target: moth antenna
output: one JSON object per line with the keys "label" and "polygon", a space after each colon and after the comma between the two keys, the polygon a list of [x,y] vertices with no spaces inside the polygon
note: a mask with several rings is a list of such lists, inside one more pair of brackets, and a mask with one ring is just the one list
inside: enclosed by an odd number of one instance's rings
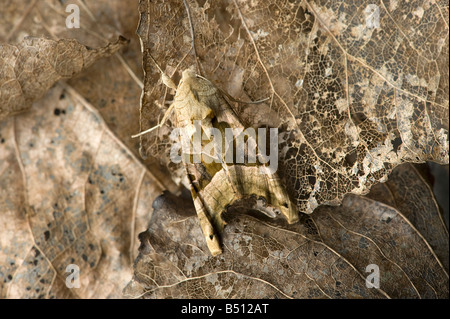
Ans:
{"label": "moth antenna", "polygon": [[[162,127],[172,112],[174,108],[174,104],[172,103],[170,107],[168,108],[164,114],[163,118],[159,124],[155,126],[137,134],[131,136],[131,138],[136,138],[147,134],[158,128]],[[175,89],[177,88],[175,84],[171,78],[164,72],[156,61],[150,53],[149,54],[149,55],[151,59],[158,69],[160,71],[163,84],[170,88]]]}
{"label": "moth antenna", "polygon": [[195,40],[195,35],[194,26],[192,20],[190,9],[189,5],[186,0],[183,0],[189,23],[191,36],[192,41],[192,45],[191,50],[193,51],[194,57],[196,64],[197,70],[200,74],[202,72],[199,61],[198,62],[198,57],[196,49]]}
{"label": "moth antenna", "polygon": [[171,105],[166,111],[160,123],[157,125],[147,130],[131,136],[131,138],[136,138],[147,134],[158,128],[162,127],[172,112],[174,108],[174,103],[171,104]]}

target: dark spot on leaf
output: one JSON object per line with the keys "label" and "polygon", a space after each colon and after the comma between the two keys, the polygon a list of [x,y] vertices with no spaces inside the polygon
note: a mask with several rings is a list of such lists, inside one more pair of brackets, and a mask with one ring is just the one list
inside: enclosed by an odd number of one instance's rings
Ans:
{"label": "dark spot on leaf", "polygon": [[88,258],[84,253],[82,256],[82,258],[86,263],[88,259]]}
{"label": "dark spot on leaf", "polygon": [[357,155],[356,151],[352,151],[352,152],[346,155],[345,158],[345,162],[346,166],[350,167],[354,167],[353,166],[357,160]]}
{"label": "dark spot on leaf", "polygon": [[312,175],[309,175],[308,177],[309,185],[315,185],[316,181],[316,177]]}
{"label": "dark spot on leaf", "polygon": [[48,240],[50,236],[50,232],[49,231],[45,231],[44,233],[45,241],[49,241]]}
{"label": "dark spot on leaf", "polygon": [[358,245],[359,248],[363,249],[367,249],[368,247],[368,242],[366,238],[362,237],[359,242]]}
{"label": "dark spot on leaf", "polygon": [[101,99],[99,102],[99,106],[100,108],[104,108],[105,107],[107,103],[105,99]]}
{"label": "dark spot on leaf", "polygon": [[392,142],[394,151],[397,152],[399,148],[402,143],[402,141],[401,137],[396,137]]}
{"label": "dark spot on leaf", "polygon": [[359,113],[353,114],[351,115],[353,120],[356,123],[354,124],[358,124],[364,122],[367,118],[365,114],[361,112],[357,112]]}
{"label": "dark spot on leaf", "polygon": [[66,111],[63,109],[55,108],[54,111],[54,115],[57,116],[61,115],[62,114],[66,114]]}

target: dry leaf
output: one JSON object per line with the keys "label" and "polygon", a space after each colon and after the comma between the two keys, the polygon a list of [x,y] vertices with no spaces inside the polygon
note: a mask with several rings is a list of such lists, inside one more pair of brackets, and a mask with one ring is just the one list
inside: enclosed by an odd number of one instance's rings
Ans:
{"label": "dry leaf", "polygon": [[121,37],[115,42],[98,49],[92,49],[83,45],[72,39],[64,39],[56,41],[49,39],[28,37],[18,45],[0,44],[0,119],[27,110],[35,100],[41,97],[56,82],[61,79],[68,79],[93,64],[97,59],[109,56],[129,42],[125,38]]}
{"label": "dry leaf", "polygon": [[[72,38],[91,47],[104,47],[108,40],[122,34],[131,39],[130,45],[114,57],[101,60],[65,84],[57,85],[27,113],[0,121],[0,298],[59,298],[122,297],[122,289],[132,276],[131,265],[137,254],[137,234],[146,228],[153,199],[164,189],[177,190],[176,186],[157,162],[159,158],[146,160],[144,168],[132,154],[137,154],[137,142],[129,137],[137,132],[141,58],[138,37],[133,37],[137,19],[138,0],[33,1],[5,1],[0,8],[0,41],[17,47],[26,36],[57,39]],[[351,197],[342,208],[323,208],[293,227],[241,214],[231,217],[225,240],[234,239],[234,245],[225,252],[230,259],[208,259],[199,226],[194,216],[178,217],[191,202],[182,201],[183,209],[155,214],[151,226],[157,233],[141,235],[152,240],[157,236],[170,239],[165,243],[151,243],[158,251],[158,260],[149,263],[149,242],[145,242],[137,263],[136,276],[126,290],[126,295],[136,297],[144,293],[146,297],[213,296],[216,290],[201,291],[209,287],[216,265],[222,280],[215,296],[342,297],[448,296],[448,259],[448,245],[441,245],[449,233],[441,229],[432,199],[419,193],[430,189],[412,176],[406,183],[416,185],[406,192],[407,196],[415,195],[416,204],[401,198],[405,193],[390,184],[383,184],[381,193],[390,195],[375,201]],[[238,1],[244,19],[238,18],[234,2],[189,1],[196,38],[196,50],[207,77],[232,95],[242,100],[258,99],[273,95],[273,105],[237,105],[242,118],[251,123],[286,124],[286,112],[280,102],[282,98],[303,115],[301,107],[326,105],[326,95],[313,104],[311,95],[325,86],[320,74],[329,72],[323,65],[336,56],[336,50],[319,54],[301,50],[315,47],[324,48],[328,33],[308,9],[312,2],[293,3],[296,15],[285,15],[283,7],[274,21],[293,18],[277,24],[262,20],[276,12],[274,2]],[[439,15],[448,15],[448,8],[432,3],[422,9],[394,16],[396,31],[382,35],[409,36],[410,43],[385,41],[384,50],[402,49],[408,43],[419,55],[406,53],[397,72],[417,68],[416,77],[406,79],[420,85],[410,90],[387,79],[383,86],[375,81],[377,74],[367,71],[367,84],[356,93],[382,87],[378,99],[383,102],[389,90],[396,92],[395,98],[412,92],[423,99],[422,83],[433,84],[426,93],[429,110],[433,111],[429,137],[438,129],[448,130],[448,37]],[[182,68],[196,63],[189,51],[192,39],[183,2],[167,1],[160,12],[151,12],[151,51],[166,70],[177,79]],[[270,269],[288,272],[293,268],[275,267],[282,264],[278,254],[288,251],[296,258],[289,266],[310,265],[315,267],[299,267],[294,275],[302,279],[284,288],[284,281],[274,273],[267,274],[263,264],[255,262],[250,272],[237,263],[227,269],[233,259],[248,260],[250,254],[244,237],[232,233],[245,228],[254,233],[270,231],[269,236],[281,237],[280,243],[250,235],[251,243],[270,243],[267,251],[275,252],[275,256],[256,256],[250,263],[264,258],[273,262]],[[147,102],[159,101],[157,109],[142,108],[162,115],[165,105],[157,71],[145,60]],[[382,291],[365,289],[365,263],[379,261],[382,274]],[[269,88],[248,36],[242,29],[242,21],[246,21],[268,70],[279,97]],[[65,8],[70,2],[80,5],[82,18],[81,29],[67,29]],[[79,264],[81,272],[81,289],[68,289],[65,283],[68,273],[64,270],[71,263]],[[382,208],[398,217],[386,224],[365,212],[370,208],[377,213]],[[388,57],[390,53],[380,54],[381,40],[365,49],[373,51],[373,57]],[[155,290],[147,278],[176,285]],[[312,247],[322,247],[322,255],[294,245],[303,242]],[[257,290],[236,291],[240,282],[246,282]],[[162,263],[170,268],[166,271],[156,267],[157,278],[148,268]],[[301,27],[274,29],[292,22],[304,21]],[[343,49],[358,47],[336,38]],[[388,70],[394,73],[397,59],[392,58]],[[174,267],[178,261],[186,261],[186,269]],[[434,64],[444,76],[439,76],[428,66]],[[344,234],[339,242],[330,237],[335,233]],[[358,62],[350,59],[353,53],[347,50],[348,65]],[[333,126],[322,126],[325,138]],[[329,26],[343,21],[330,19],[324,24]],[[418,56],[426,56],[428,63],[418,63]],[[302,253],[309,257],[304,264],[298,257]],[[428,225],[420,222],[422,218],[432,218]],[[296,28],[307,31],[297,38]],[[299,42],[299,47],[289,47],[293,40]],[[176,198],[165,206],[180,204]],[[398,5],[392,12],[406,11]],[[376,131],[370,131],[372,138],[379,138]],[[356,104],[357,110],[363,109],[358,98]],[[415,129],[413,139],[423,133]],[[203,12],[212,19],[201,20]],[[318,29],[322,29],[322,35],[314,38]],[[384,198],[388,202],[388,208],[380,203]],[[191,252],[179,248],[190,245]],[[229,39],[221,44],[223,33]],[[297,67],[298,58],[306,62]],[[230,41],[237,43],[228,51]],[[334,61],[342,67],[342,58]],[[187,259],[181,252],[192,253]],[[211,34],[219,37],[210,42]],[[166,255],[176,258],[167,262]],[[316,114],[321,126],[323,118]],[[340,11],[334,8],[326,14]],[[269,119],[267,112],[276,115]],[[418,121],[415,128],[424,126]]]}
{"label": "dry leaf", "polygon": [[[137,23],[137,4],[121,1],[101,0],[80,2],[82,19],[81,29],[66,29],[65,24],[67,2],[50,1],[28,1],[24,7],[16,1],[10,1],[0,7],[1,20],[0,37],[4,42],[20,43],[25,36],[60,38],[74,37],[81,43],[94,47],[107,46],[107,39],[123,34],[133,40],[129,47],[112,58],[101,60],[64,85],[65,90],[59,85],[41,101],[28,114],[0,121],[0,173],[1,177],[0,198],[0,297],[57,298],[122,297],[121,289],[131,279],[131,263],[137,254],[136,235],[146,228],[149,203],[167,186],[151,178],[152,172],[133,157],[132,151],[137,152],[136,142],[129,137],[136,131],[140,90],[138,75],[132,73],[140,68],[140,53],[138,37],[133,37]],[[82,289],[69,289],[65,283],[68,274],[65,269],[71,262],[80,266]],[[27,192],[46,201],[30,208],[26,198]],[[94,169],[91,181],[95,184],[89,184],[90,168]],[[129,149],[118,140],[115,134],[123,139]],[[59,209],[52,207],[56,203],[66,207]],[[85,230],[86,221],[91,221],[90,228]],[[21,171],[22,154],[25,165]],[[116,183],[123,185],[118,190]],[[72,198],[66,194],[77,194]]]}
{"label": "dry leaf", "polygon": [[[134,257],[132,253],[135,239],[135,226],[149,213],[145,203],[162,189],[148,171],[109,130],[97,112],[71,89],[58,85],[27,113],[18,117],[13,121],[1,122],[0,133],[3,141],[0,161],[1,183],[1,200],[0,272],[3,280],[0,286],[0,296],[11,298],[92,298],[121,297],[120,291],[129,279],[129,269]],[[81,289],[66,288],[66,266],[76,264],[80,268]]]}
{"label": "dry leaf", "polygon": [[[202,238],[191,200],[166,194],[156,199],[153,205],[154,211],[148,230],[139,236],[141,242],[140,253],[135,263],[135,275],[124,291],[125,295],[132,298],[448,298],[448,270],[442,264],[434,251],[445,250],[448,263],[448,233],[434,242],[433,248],[406,216],[410,215],[415,195],[420,196],[425,201],[432,201],[432,193],[421,193],[420,187],[428,187],[417,182],[418,188],[411,189],[411,193],[400,199],[408,205],[399,208],[387,205],[372,199],[355,196],[347,196],[340,207],[323,206],[310,216],[305,216],[298,224],[289,226],[243,214],[240,208],[228,213],[229,223],[224,232],[224,253],[218,257],[211,257]],[[366,273],[366,267],[375,264],[380,268],[380,289],[367,288],[365,279],[370,273]],[[445,226],[439,223],[439,216],[435,215],[428,222],[438,225],[435,229],[440,232],[445,231]],[[398,168],[397,173],[402,174],[406,170]]]}
{"label": "dry leaf", "polygon": [[[448,164],[448,37],[447,10],[438,4],[378,5],[362,2],[355,6],[341,2],[289,1],[154,1],[140,0],[141,21],[137,31],[143,42],[145,83],[141,104],[141,132],[159,123],[173,94],[159,83],[160,74],[153,61],[152,56],[163,70],[177,81],[184,69],[191,67],[239,100],[260,100],[270,95],[267,105],[234,106],[243,121],[254,127],[265,125],[279,127],[285,136],[280,148],[282,165],[279,171],[302,213],[316,212],[288,230],[283,227],[276,229],[244,215],[232,218],[224,232],[224,257],[209,258],[193,218],[179,215],[186,204],[167,195],[155,203],[154,219],[147,232],[141,235],[141,253],[135,263],[135,278],[124,291],[130,297],[160,298],[307,297],[368,297],[375,293],[380,297],[409,298],[448,298],[448,233],[430,193],[417,192],[416,188],[405,188],[428,203],[427,213],[419,213],[412,203],[387,206],[378,201],[352,196],[347,197],[339,208],[317,207],[323,204],[339,204],[347,193],[366,194],[372,185],[385,181],[396,166],[404,162],[421,162],[428,160]],[[142,156],[162,156],[179,180],[179,170],[168,158],[172,122],[152,133],[141,137]],[[364,282],[365,267],[374,262],[384,274],[381,291],[366,289]],[[425,219],[421,222],[414,219],[414,214]],[[320,250],[312,245],[323,245]]]}
{"label": "dry leaf", "polygon": [[430,186],[414,165],[407,164],[401,166],[394,170],[388,182],[377,185],[375,190],[371,192],[368,196],[378,201],[397,208],[412,225],[424,238],[436,255],[448,273],[449,269],[449,237],[448,230],[437,202]]}
{"label": "dry leaf", "polygon": [[[284,137],[280,145],[280,174],[301,212],[310,213],[321,204],[339,204],[345,193],[366,194],[373,184],[386,181],[393,168],[404,162],[421,162],[429,160],[448,164],[448,36],[447,11],[437,3],[396,3],[375,5],[365,0],[355,5],[334,1],[245,1],[233,0],[211,1],[156,1],[140,0],[141,21],[137,30],[143,44],[145,79],[141,110],[141,131],[157,125],[166,109],[166,101],[172,99],[170,92],[159,82],[160,74],[150,55],[154,58],[167,74],[178,80],[182,70],[191,67],[239,100],[259,100],[270,97],[266,105],[235,106],[242,119],[251,126],[269,125],[280,129]],[[143,156],[163,156],[168,166],[173,168],[175,178],[180,179],[168,156],[170,144],[169,135],[173,126],[170,122],[150,135],[141,136],[141,152]]]}

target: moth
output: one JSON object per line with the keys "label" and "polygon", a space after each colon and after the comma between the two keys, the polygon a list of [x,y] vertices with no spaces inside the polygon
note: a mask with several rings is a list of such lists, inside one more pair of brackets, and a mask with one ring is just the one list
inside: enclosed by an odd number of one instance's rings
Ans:
{"label": "moth", "polygon": [[166,112],[160,124],[133,137],[138,137],[160,127],[166,120],[171,112],[175,112],[175,127],[185,133],[179,134],[181,158],[187,175],[194,204],[206,242],[213,257],[222,253],[221,240],[220,235],[225,225],[222,215],[233,203],[253,197],[263,202],[266,212],[273,217],[275,213],[281,213],[290,224],[298,221],[298,213],[296,205],[291,201],[276,172],[267,164],[267,157],[262,156],[264,149],[253,147],[260,144],[262,134],[258,129],[258,137],[249,133],[228,101],[229,100],[237,101],[205,78],[188,69],[182,72],[182,77],[177,87],[173,82],[158,66],[162,76],[163,83],[176,91],[173,102]]}

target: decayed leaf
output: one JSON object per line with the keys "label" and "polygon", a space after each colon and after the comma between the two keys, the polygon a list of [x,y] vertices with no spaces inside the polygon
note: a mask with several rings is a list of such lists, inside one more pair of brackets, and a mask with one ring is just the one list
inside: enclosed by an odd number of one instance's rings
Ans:
{"label": "decayed leaf", "polygon": [[[130,137],[138,131],[139,121],[139,102],[142,86],[142,55],[140,49],[140,41],[136,34],[136,27],[138,23],[139,14],[137,10],[138,0],[85,0],[81,2],[76,0],[61,1],[57,0],[35,1],[23,0],[27,3],[19,5],[18,1],[8,1],[0,7],[0,14],[2,21],[0,28],[0,42],[7,42],[11,44],[18,44],[27,36],[50,38],[54,40],[72,38],[83,44],[93,48],[106,46],[110,40],[122,35],[130,39],[130,43],[114,55],[113,59],[100,59],[92,66],[79,75],[67,80],[69,84],[98,109],[101,115],[111,129],[125,144],[132,152],[138,155],[139,141]],[[166,172],[156,159],[149,159],[145,163],[148,168],[163,181],[168,189],[175,190],[176,186],[167,176]],[[66,24],[66,19],[69,14],[65,10],[69,4],[77,5],[80,10],[80,29],[67,29]]]}
{"label": "decayed leaf", "polygon": [[401,166],[394,170],[388,182],[377,185],[375,191],[371,192],[368,196],[378,201],[398,208],[402,213],[411,223],[424,238],[433,250],[447,272],[449,271],[449,234],[431,187],[417,170],[414,165],[408,164]]}
{"label": "decayed leaf", "polygon": [[28,37],[18,45],[0,44],[0,119],[13,114],[21,112],[30,108],[33,101],[41,97],[58,80],[71,77],[91,65],[99,58],[110,56],[128,42],[125,38],[120,37],[117,41],[99,49],[92,49],[83,45],[72,39],[62,39],[57,41],[49,39]]}
{"label": "decayed leaf", "polygon": [[[121,289],[131,278],[130,266],[136,255],[136,235],[147,225],[150,204],[161,190],[171,185],[166,178],[160,183],[153,179],[150,172],[162,177],[164,173],[154,162],[146,161],[147,171],[131,154],[137,150],[137,142],[129,137],[137,131],[137,103],[140,93],[139,83],[129,70],[139,73],[140,55],[137,41],[132,42],[121,55],[99,61],[88,70],[62,86],[58,85],[29,112],[0,122],[0,297],[54,297],[59,298],[122,297]],[[321,234],[328,242],[322,242],[314,222],[302,222],[289,229],[241,215],[229,223],[229,232],[245,227],[255,233],[262,229],[276,230],[273,237],[283,237],[278,244],[268,240],[270,250],[279,253],[278,247],[291,251],[294,257],[302,253],[310,257],[305,272],[293,274],[312,288],[307,292],[288,295],[300,287],[298,282],[288,287],[290,291],[283,290],[283,280],[267,274],[264,263],[253,263],[251,272],[237,267],[216,274],[231,286],[226,292],[220,287],[216,296],[237,296],[322,297],[361,296],[372,297],[399,296],[449,296],[441,287],[449,284],[439,267],[440,262],[445,267],[446,246],[440,246],[445,234],[434,219],[429,222],[432,227],[419,236],[420,223],[407,227],[403,217],[381,235],[375,236],[379,224],[371,222],[367,225],[358,211],[352,211],[350,226],[334,210],[329,216],[317,214],[325,225],[338,225],[338,229],[321,228],[322,233],[343,231],[342,241],[335,241]],[[122,0],[46,1],[24,0],[23,4],[8,0],[0,6],[0,38],[3,43],[18,44],[27,35],[57,39],[75,37],[80,43],[99,48],[120,33],[131,39],[138,20],[134,20],[138,0]],[[192,296],[209,297],[217,290],[200,291],[209,285],[216,265],[223,270],[228,266],[223,259],[207,259],[207,254],[196,219],[189,216],[181,218],[177,215],[189,206],[189,202],[183,202],[174,218],[178,223],[170,224],[157,216],[151,221],[167,225],[167,229],[158,229],[157,234],[169,239],[166,246],[152,243],[163,262],[147,264],[148,254],[140,255],[136,277],[126,289],[127,296],[137,297],[147,291],[146,297]],[[250,66],[253,71],[229,68],[232,62],[218,64],[217,75],[204,74],[235,97],[248,100],[268,97],[271,91],[258,90],[259,94],[241,92],[244,79],[247,88],[255,88],[266,80],[257,83],[261,67],[255,63],[252,47],[242,46],[243,56],[249,60],[236,59],[243,67]],[[149,15],[159,24],[151,31],[166,32],[173,22],[180,22],[183,26],[172,30],[179,36],[164,54],[172,64],[167,66],[170,75],[179,61],[173,47],[190,48],[190,30],[181,1],[177,12],[171,11],[172,2],[166,1],[167,6],[158,13]],[[227,24],[229,16],[221,1],[197,1],[208,13],[212,13],[211,30],[198,30],[193,19],[197,40],[220,30],[241,43],[249,40],[239,26],[239,19]],[[370,261],[380,262],[382,291],[367,290],[364,286],[365,264]],[[250,123],[266,123],[269,105],[238,106],[241,116]],[[66,17],[65,6],[70,3],[80,4],[82,18],[81,29],[68,29],[63,25]],[[68,289],[65,283],[67,275],[64,268],[72,263],[79,265],[81,272],[81,289]],[[155,278],[149,268],[165,264],[170,268],[163,273],[159,267],[154,268],[158,275],[166,276],[168,282],[178,284],[153,291],[155,284],[148,284],[149,278]],[[442,73],[448,72],[448,37],[442,47],[431,43],[429,52],[443,52],[436,61]],[[146,86],[155,90],[151,95],[156,100],[161,97],[157,83],[159,76],[146,59]],[[230,53],[225,50],[218,53],[211,43],[206,46],[196,45],[197,55],[208,53],[208,63],[214,63]],[[434,212],[421,215],[420,209],[433,209],[429,198],[412,205],[408,203],[402,207],[417,208],[415,212],[401,211],[404,216],[434,217]],[[448,80],[442,75],[436,93],[435,106],[448,105]],[[262,59],[280,61],[276,49],[287,40],[281,31],[275,47],[266,47]],[[256,4],[270,14],[273,2],[252,1],[247,4],[238,2],[249,28],[254,28],[243,7]],[[254,291],[236,292],[232,287],[242,281],[261,290],[260,296]],[[177,247],[178,236],[185,236],[183,245],[192,247],[193,252],[188,260]],[[236,235],[232,249],[247,252],[246,237]],[[322,247],[323,255],[295,247],[302,239],[312,247]],[[443,128],[448,129],[448,107],[432,109],[444,121]],[[406,15],[404,34],[411,32],[411,17],[420,17],[421,9]],[[186,270],[164,259],[167,254],[187,263]],[[170,39],[164,33],[159,41],[154,35],[155,48],[160,52],[159,44],[169,45]],[[284,61],[296,62],[300,51],[282,49],[280,54],[292,52],[294,59],[283,57]],[[392,208],[404,192],[397,190],[400,195],[384,197]],[[437,6],[424,7],[423,21],[434,21],[426,15]],[[179,69],[195,63],[189,53]],[[256,44],[268,36],[256,30]],[[405,236],[404,240],[395,238],[396,226]],[[368,244],[358,236],[358,232],[374,240]],[[398,280],[395,286],[385,286],[390,277]],[[193,14],[198,14],[197,5],[188,1]],[[383,208],[381,204],[368,201],[364,211],[370,205]],[[405,250],[394,250],[393,244],[400,243]],[[309,15],[298,7],[298,17]],[[428,42],[411,38],[422,47]],[[190,226],[188,230],[175,227],[184,223]],[[279,272],[285,269],[268,264],[270,268]],[[278,85],[286,80],[280,77],[272,82]],[[397,260],[390,255],[393,251],[400,252]],[[276,127],[284,117],[274,117]],[[448,14],[448,8],[438,8],[442,14]],[[355,278],[356,289],[349,282],[349,278]],[[160,56],[158,60],[164,68],[167,64]],[[114,133],[122,140],[129,150],[115,138]],[[435,39],[422,32],[423,39]],[[383,245],[384,236],[392,240]],[[279,103],[275,99],[273,106],[276,111]],[[357,241],[359,249],[350,249]],[[246,256],[239,255],[240,260],[249,260]],[[394,262],[383,261],[386,255]],[[295,84],[306,84],[299,79]],[[359,202],[348,202],[358,207]],[[430,268],[423,266],[428,260]],[[429,235],[435,231],[439,236]],[[333,283],[334,278],[343,278]]]}
{"label": "decayed leaf", "polygon": [[[0,42],[20,43],[25,36],[48,38],[76,38],[79,42],[96,48],[108,45],[108,40],[122,34],[132,39],[131,43],[113,57],[100,60],[87,70],[67,82],[66,91],[59,86],[42,101],[35,104],[37,108],[45,108],[34,118],[36,110],[32,109],[30,114],[4,119],[0,125],[0,297],[54,297],[59,298],[122,297],[121,290],[131,276],[131,263],[137,253],[137,234],[146,228],[150,204],[163,188],[167,188],[169,184],[162,185],[150,177],[150,171],[142,175],[144,169],[135,158],[130,161],[121,161],[116,152],[131,155],[133,151],[137,153],[137,141],[131,139],[132,133],[137,132],[140,89],[138,76],[131,72],[139,70],[141,61],[138,37],[133,37],[137,23],[137,2],[104,0],[86,1],[32,1],[24,3],[8,1],[0,6]],[[20,169],[21,147],[15,152],[14,136],[19,136],[17,143],[24,145],[31,139],[40,143],[52,143],[48,135],[66,133],[71,142],[70,148],[72,156],[61,161],[52,155],[66,152],[66,143],[62,141],[32,152],[25,152],[26,174],[31,172],[30,181],[24,190],[24,176]],[[102,168],[107,176],[101,184],[90,184],[86,177],[83,186],[79,182],[87,173],[80,172],[80,178],[68,175],[79,172],[68,168],[90,165],[94,168],[100,139],[109,150],[103,153]],[[66,201],[56,193],[46,194],[41,185],[64,193],[79,194],[66,205],[74,208],[75,217],[64,210],[56,210],[55,221],[45,229],[36,222],[52,219],[48,214],[49,202]],[[81,6],[81,29],[69,29],[65,28],[66,6],[72,2]],[[64,270],[71,262],[80,266],[82,289],[68,289],[64,283],[68,274]],[[91,223],[89,231],[83,231],[83,221],[99,205],[100,209],[94,215],[106,219],[101,222]],[[48,202],[29,208],[25,196],[27,192],[40,196]],[[74,133],[72,125],[93,113],[98,125],[92,129],[87,129],[92,122],[78,123]],[[113,190],[123,177],[123,186],[136,189],[118,194]],[[126,166],[126,170],[113,178],[107,171],[110,166],[120,168]],[[37,178],[33,173],[41,170],[45,162],[50,166]],[[159,173],[158,167],[148,166],[152,173]],[[117,140],[114,134],[120,137],[129,150]],[[76,105],[74,113],[67,111]],[[99,189],[103,185],[112,191]],[[118,213],[119,218],[110,216]],[[138,171],[136,177],[131,171]],[[92,269],[90,264],[97,261]],[[78,102],[85,106],[84,111]],[[100,205],[104,200],[109,203]],[[28,124],[21,124],[24,119]],[[81,210],[80,216],[75,215]],[[71,183],[76,178],[78,182]]]}
{"label": "decayed leaf", "polygon": [[[347,196],[340,207],[321,206],[312,216],[305,216],[298,224],[289,226],[278,224],[243,214],[237,210],[229,212],[229,225],[225,228],[223,240],[224,253],[218,257],[211,257],[202,237],[191,201],[166,194],[154,200],[154,211],[148,230],[139,236],[141,242],[140,253],[135,262],[135,275],[124,291],[126,296],[134,298],[355,298],[448,298],[448,274],[423,236],[398,209],[368,198]],[[380,270],[380,289],[367,288],[365,279],[369,274],[365,268],[370,265],[377,265]]]}
{"label": "decayed leaf", "polygon": [[[338,204],[346,193],[365,194],[373,184],[385,181],[394,167],[406,161],[421,162],[429,160],[448,164],[448,36],[447,11],[436,2],[425,3],[381,2],[375,5],[368,1],[360,1],[357,5],[339,1],[243,1],[239,0],[203,1],[158,1],[140,0],[141,21],[137,30],[143,44],[145,85],[141,108],[141,131],[155,126],[161,119],[171,95],[163,85],[157,85],[160,75],[150,55],[154,58],[167,74],[178,80],[181,71],[191,66],[218,86],[240,100],[259,100],[270,97],[266,105],[235,106],[241,118],[251,126],[269,125],[280,128],[284,137],[280,145],[280,174],[302,213],[310,213],[321,204]],[[164,156],[168,166],[173,165],[167,157],[172,125],[170,121],[164,127],[141,138],[141,152],[143,156]]]}
{"label": "decayed leaf", "polygon": [[[71,88],[58,85],[28,112],[11,120],[0,122],[0,218],[0,298],[92,298],[121,297],[121,290],[129,280],[137,227],[144,221],[148,212],[146,202],[160,192],[162,187],[105,125],[98,113]],[[71,290],[66,285],[66,267],[72,264],[79,266],[81,288]]]}
{"label": "decayed leaf", "polygon": [[[142,63],[139,40],[135,33],[139,15],[137,11],[137,0],[85,0],[81,2],[77,0],[61,1],[57,0],[35,1],[22,0],[21,2],[5,0],[0,7],[0,14],[2,21],[0,28],[0,42],[12,44],[18,44],[27,36],[57,39],[75,39],[80,43],[95,48],[106,46],[110,39],[114,39],[122,35],[131,42],[114,55],[112,59],[100,59],[89,68],[66,82],[97,108],[108,125],[119,138],[128,146],[130,150],[138,154],[138,141],[130,139],[132,134],[136,133],[139,120],[139,112],[138,108],[141,91]],[[77,5],[80,10],[80,28],[70,29],[66,27],[66,20],[69,14],[66,9],[70,4]]]}

